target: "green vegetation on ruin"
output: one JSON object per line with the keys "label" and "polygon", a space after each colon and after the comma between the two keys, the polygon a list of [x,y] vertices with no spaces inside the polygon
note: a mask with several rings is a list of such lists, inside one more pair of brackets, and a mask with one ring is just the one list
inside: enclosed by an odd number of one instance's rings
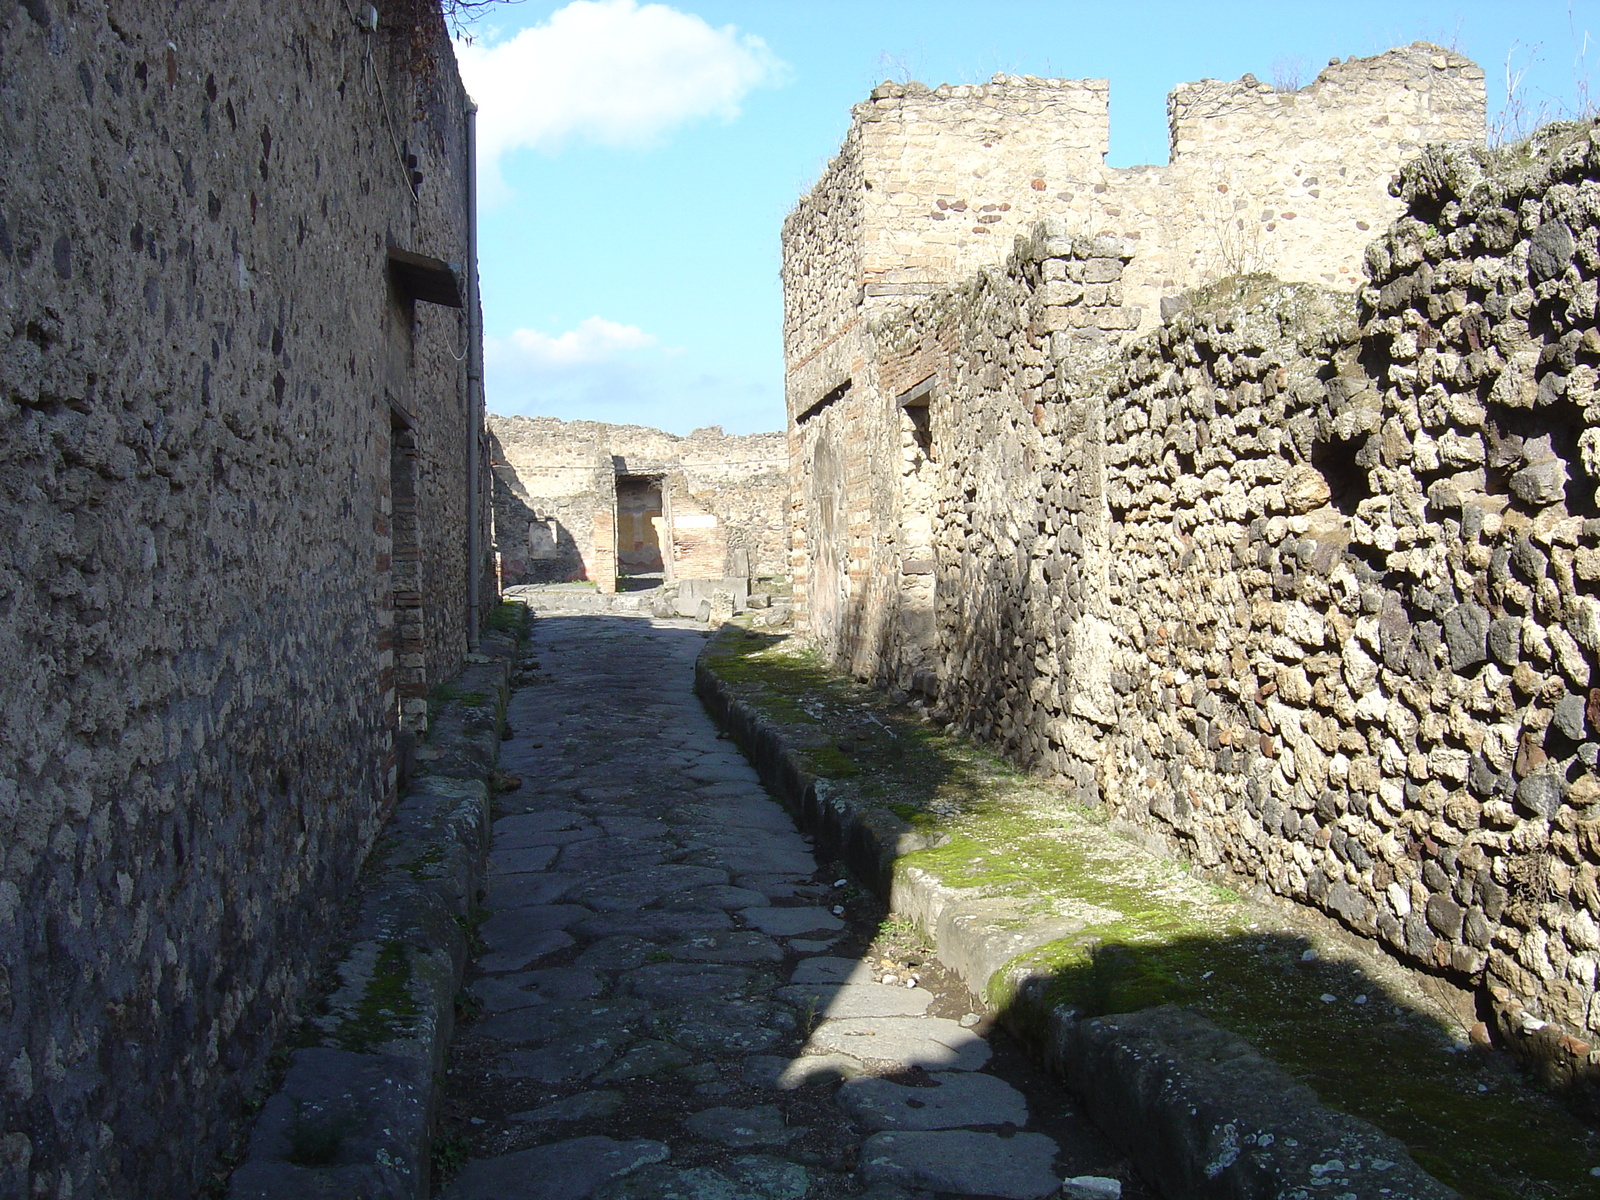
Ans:
{"label": "green vegetation on ruin", "polygon": [[[1171,1002],[1192,1008],[1246,1038],[1337,1108],[1370,1121],[1407,1145],[1420,1165],[1470,1200],[1573,1200],[1594,1195],[1600,1142],[1554,1095],[1525,1081],[1502,1055],[1471,1048],[1463,1030],[1424,991],[1430,980],[1374,961],[1314,916],[1300,921],[1197,877],[1182,863],[1153,855],[1116,834],[1098,813],[1068,801],[1062,788],[1017,772],[976,744],[935,728],[881,693],[829,670],[811,650],[780,636],[728,627],[709,647],[707,666],[741,698],[784,729],[810,769],[858,800],[933,836],[934,846],[902,857],[899,867],[925,869],[945,884],[1016,901],[1019,916],[1071,917],[1078,930],[1017,959],[1050,978],[1042,1002],[1014,1012],[1027,1035],[1025,1015],[1065,1005],[1091,1016]],[[1012,999],[1005,969],[988,982],[987,1000],[1002,1010]]]}
{"label": "green vegetation on ruin", "polygon": [[529,611],[526,605],[514,602],[501,602],[491,611],[486,622],[487,628],[493,631],[517,635],[520,639],[525,627]]}
{"label": "green vegetation on ruin", "polygon": [[412,973],[405,943],[391,939],[381,944],[359,999],[339,1025],[333,1036],[334,1042],[344,1050],[365,1051],[410,1032],[419,1012],[418,1004],[411,990]]}

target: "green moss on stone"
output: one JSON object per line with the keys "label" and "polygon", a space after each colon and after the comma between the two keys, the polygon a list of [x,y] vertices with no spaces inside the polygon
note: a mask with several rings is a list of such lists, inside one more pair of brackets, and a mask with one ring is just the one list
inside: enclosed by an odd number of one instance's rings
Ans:
{"label": "green moss on stone", "polygon": [[[1031,1013],[1062,1004],[1086,1014],[1124,1012],[1171,1001],[1192,1007],[1253,1043],[1333,1106],[1368,1120],[1405,1143],[1422,1166],[1472,1200],[1575,1200],[1595,1194],[1589,1168],[1600,1164],[1595,1138],[1549,1094],[1526,1084],[1498,1057],[1465,1049],[1460,1030],[1449,1029],[1415,995],[1391,990],[1360,955],[1191,872],[1186,864],[1156,857],[1115,835],[1100,814],[1067,801],[1059,787],[1018,773],[982,747],[930,728],[877,693],[826,669],[813,653],[774,636],[739,633],[713,642],[707,664],[732,692],[779,725],[795,726],[797,742],[820,724],[852,746],[848,755],[830,747],[803,751],[807,766],[862,804],[938,837],[935,846],[901,857],[900,868],[920,867],[946,885],[1013,901],[1022,913],[1070,919],[1074,932],[1022,956],[987,982],[986,999],[1001,1010],[1012,1006],[1014,981],[1025,973],[1046,978],[1045,1004],[1028,1006]],[[1294,318],[1292,298],[1284,288],[1285,318]]]}

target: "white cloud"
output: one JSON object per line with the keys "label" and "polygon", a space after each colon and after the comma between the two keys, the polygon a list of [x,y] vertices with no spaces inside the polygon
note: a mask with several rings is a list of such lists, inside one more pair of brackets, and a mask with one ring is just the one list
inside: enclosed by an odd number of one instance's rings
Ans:
{"label": "white cloud", "polygon": [[576,328],[554,335],[531,329],[517,329],[504,339],[485,339],[486,356],[498,364],[536,370],[595,364],[611,360],[629,352],[656,348],[658,338],[637,327],[607,320],[598,316],[592,316],[580,322]]}
{"label": "white cloud", "polygon": [[756,86],[780,82],[787,70],[758,36],[739,33],[733,25],[715,29],[700,18],[659,3],[638,4],[637,0],[574,0],[545,21],[496,44],[457,43],[456,50],[468,91],[479,104],[479,156],[492,176],[501,154],[518,147],[552,150],[571,138],[582,138],[613,146],[647,146],[678,125],[705,116],[728,120],[738,115],[740,101]]}
{"label": "white cloud", "polygon": [[559,334],[520,328],[504,338],[485,338],[486,391],[490,411],[507,415],[542,415],[648,425],[683,434],[702,425],[721,423],[732,433],[783,428],[784,414],[781,389],[770,378],[756,379],[737,373],[703,369],[686,351],[661,345],[659,338],[637,327],[594,316]]}

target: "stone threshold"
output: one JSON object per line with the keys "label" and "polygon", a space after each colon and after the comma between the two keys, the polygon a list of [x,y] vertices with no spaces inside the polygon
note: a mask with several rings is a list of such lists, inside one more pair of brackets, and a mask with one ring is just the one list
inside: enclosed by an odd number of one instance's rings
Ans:
{"label": "stone threshold", "polygon": [[749,698],[749,690],[717,673],[717,654],[744,632],[731,625],[709,643],[696,665],[696,691],[823,854],[834,854],[895,913],[914,919],[934,944],[940,961],[959,975],[986,1010],[1014,1030],[1045,1067],[1073,1091],[1089,1115],[1165,1196],[1254,1200],[1336,1195],[1345,1200],[1459,1200],[1459,1195],[1419,1168],[1403,1144],[1368,1122],[1332,1109],[1244,1038],[1192,1011],[1168,1004],[1129,1013],[1085,1018],[1047,996],[1048,973],[1028,953],[1062,938],[1072,927],[1043,905],[994,898],[982,888],[949,886],[935,873],[900,860],[941,846],[942,836],[919,829],[844,780],[816,774],[816,740],[802,723],[784,723]]}
{"label": "stone threshold", "polygon": [[491,821],[491,776],[497,762],[517,638],[509,632],[489,632],[453,680],[439,691],[428,738],[417,747],[417,776],[408,784],[363,867],[355,926],[336,954],[336,984],[323,1005],[301,1025],[301,1046],[292,1051],[282,1087],[266,1101],[255,1123],[245,1156],[229,1180],[228,1200],[421,1200],[431,1194],[430,1163],[439,1087],[485,880]]}

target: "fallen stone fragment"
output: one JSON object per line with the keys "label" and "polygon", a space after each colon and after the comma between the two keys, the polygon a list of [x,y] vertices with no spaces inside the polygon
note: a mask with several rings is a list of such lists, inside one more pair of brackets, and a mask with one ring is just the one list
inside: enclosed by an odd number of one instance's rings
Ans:
{"label": "fallen stone fragment", "polygon": [[786,1127],[782,1113],[776,1106],[763,1105],[749,1108],[713,1107],[684,1117],[683,1123],[690,1131],[701,1137],[735,1148],[744,1148],[763,1145],[782,1145],[806,1131],[801,1127]]}
{"label": "fallen stone fragment", "polygon": [[589,1136],[541,1146],[489,1159],[469,1161],[441,1195],[441,1200],[583,1200],[602,1182],[665,1159],[669,1149],[659,1142],[644,1140],[621,1142],[602,1136]]}
{"label": "fallen stone fragment", "polygon": [[858,1172],[867,1183],[883,1181],[942,1192],[1019,1200],[1039,1200],[1057,1193],[1060,1182],[1052,1167],[1058,1146],[1051,1138],[1039,1133],[1018,1133],[1008,1138],[991,1133],[958,1130],[931,1132],[887,1132],[871,1135],[861,1147]]}
{"label": "fallen stone fragment", "polygon": [[975,1072],[934,1074],[935,1087],[910,1087],[884,1079],[865,1077],[847,1081],[836,1094],[836,1102],[856,1121],[872,1130],[937,1130],[986,1125],[1025,1125],[1029,1117],[1025,1096],[999,1078]]}
{"label": "fallen stone fragment", "polygon": [[921,1066],[929,1069],[978,1070],[987,1062],[991,1053],[988,1044],[973,1032],[948,1019],[928,1017],[914,1018],[891,1017],[887,1018],[858,1018],[825,1021],[810,1037],[807,1048],[815,1051],[844,1053],[859,1059],[891,1062],[902,1068]]}

